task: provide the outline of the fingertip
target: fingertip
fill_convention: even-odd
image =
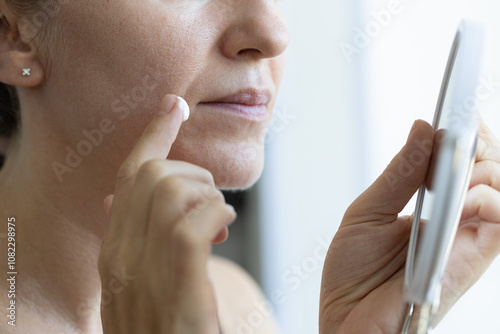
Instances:
[[[174,111],[180,114],[179,117],[183,118],[179,122],[179,126],[184,122],[188,120],[190,115],[190,111],[189,106],[185,100],[181,97],[176,95],[170,94],[165,95],[160,104],[159,115],[170,115]]]
[[[427,121],[420,119],[419,119],[415,121],[415,133],[429,135],[433,134],[434,132],[432,125],[427,122]]]
[[[181,112],[183,116],[183,122],[187,121],[190,116],[190,110],[189,106],[186,101],[182,97],[171,94],[166,94],[161,102],[159,110],[159,114],[168,114],[175,109],[178,108]]]
[[[426,121],[422,119],[418,119],[414,122],[418,125],[416,126],[426,126],[431,127],[430,123],[429,123]]]

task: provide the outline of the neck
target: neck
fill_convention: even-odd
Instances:
[[[100,298],[101,286],[97,263],[105,227],[106,220],[103,208],[103,198],[112,192],[112,181],[115,177],[107,176],[110,181],[107,185],[94,177],[101,174],[105,171],[96,172],[84,165],[74,175],[69,174],[63,182],[58,182],[51,167],[51,162],[55,160],[48,152],[60,150],[36,150],[19,140],[14,140],[8,154],[6,163],[0,172],[0,213],[3,221],[9,217],[16,217],[16,266],[18,285],[24,290],[18,296],[19,305],[29,305],[30,315],[46,319],[76,328],[78,332],[96,332],[100,325]]]

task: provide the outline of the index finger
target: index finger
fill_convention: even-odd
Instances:
[[[153,118],[144,131],[137,143],[119,169],[117,176],[115,193],[119,193],[130,187],[141,165],[150,160],[157,159],[166,159],[177,136],[182,122],[188,119],[189,115],[189,107],[184,99],[171,95],[166,95],[163,99],[160,106],[160,110]]]

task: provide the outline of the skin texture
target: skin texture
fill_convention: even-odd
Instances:
[[[235,333],[238,317],[246,318],[262,295],[248,276],[235,266],[210,257],[210,246],[227,238],[227,227],[235,218],[233,210],[225,204],[218,188],[244,188],[252,185],[261,173],[263,137],[268,126],[283,68],[283,55],[289,40],[276,0],[143,1],[94,0],[68,2],[61,6],[43,34],[31,39],[20,16],[13,15],[1,0],[0,10],[10,24],[2,27],[0,41],[0,81],[17,87],[21,103],[22,130],[10,141],[7,161],[0,174],[0,212],[3,217],[16,216],[17,228],[19,285],[24,293],[19,295],[18,319],[25,319],[16,330],[29,333],[218,333],[217,316],[225,333]],[[320,325],[322,333],[340,332],[365,333],[394,333],[401,319],[392,315],[403,313],[399,285],[405,245],[409,231],[407,218],[396,218],[400,208],[424,180],[427,168],[423,163],[411,179],[398,185],[396,192],[389,192],[383,176],[351,206],[327,256],[323,280]],[[498,252],[498,174],[498,142],[484,129],[478,162],[467,204],[463,237],[450,270],[448,288],[458,296],[474,281]],[[261,121],[241,117],[203,104],[243,90],[268,91],[267,115]],[[65,164],[69,148],[76,149],[88,131],[104,128],[106,133],[90,153],[64,174],[54,172],[54,163]],[[183,95],[191,109],[191,118],[184,123],[174,95]],[[419,123],[411,138],[432,137],[427,124]],[[388,261],[369,263],[354,261],[365,258],[376,253]],[[257,332],[274,333],[273,323],[269,319]],[[463,258],[471,261],[470,271],[461,272]],[[24,67],[31,67],[31,77],[20,76]],[[144,98],[130,100],[142,88],[145,92]],[[413,145],[411,139],[401,154],[408,154]],[[12,328],[0,328],[1,332],[13,332]],[[5,306],[6,296],[2,294],[0,303]]]
[[[167,93],[183,96],[192,108],[192,116],[189,123],[183,126],[170,157],[177,160],[186,160],[213,171],[220,187],[238,187],[251,185],[259,175],[262,164],[262,139],[270,119],[260,123],[236,121],[233,117],[213,117],[197,110],[203,109],[198,103],[229,95],[245,88],[268,89],[274,98],[282,75],[283,58],[271,59],[282,54],[288,42],[287,32],[279,18],[278,8],[274,1],[247,2],[237,5],[227,1],[204,1],[196,4],[180,0],[164,2],[142,1],[133,2],[115,1],[100,1],[61,5],[59,14],[53,18],[53,36],[63,35],[65,39],[46,38],[47,42],[55,40],[44,54],[39,54],[41,64],[49,63],[48,70],[39,69],[47,79],[37,92],[19,91],[26,110],[23,120],[24,135],[40,136],[37,140],[46,143],[58,153],[54,160],[63,162],[66,154],[65,145],[76,146],[82,138],[81,130],[98,128],[101,120],[109,117],[117,128],[106,140],[104,149],[94,151],[81,167],[64,180],[69,182],[86,177],[84,171],[90,171],[97,161],[115,168],[108,168],[115,172],[156,111],[162,97]],[[136,88],[146,88],[148,98],[138,103],[131,98]],[[47,128],[49,131],[30,131],[32,126]],[[250,146],[256,154],[247,155],[241,154]],[[32,77],[32,84],[41,84],[40,78]],[[65,24],[62,18],[72,20],[72,25]],[[247,12],[257,12],[259,17],[249,16]],[[212,155],[200,154],[207,150],[213,151]],[[219,163],[219,158],[228,162],[225,166]],[[32,68],[34,75],[39,73],[37,68]],[[272,110],[274,99],[267,109]]]
[[[157,182],[165,185],[164,177],[187,185],[185,189],[164,190],[169,198],[182,198],[185,202],[171,204],[175,209],[179,207],[203,210],[192,206],[200,201],[199,194],[216,194],[216,188],[245,188],[253,184],[260,174],[263,162],[263,137],[268,127],[283,69],[283,55],[288,43],[288,36],[277,2],[268,0],[236,2],[221,0],[193,2],[189,1],[99,1],[65,2],[43,32],[33,40],[23,30],[23,18],[10,12],[4,1],[0,1],[0,10],[9,22],[9,28],[1,27],[0,81],[16,86],[21,103],[22,130],[11,142],[6,163],[0,175],[0,211],[3,216],[15,216],[18,223],[17,242],[23,245],[17,252],[20,276],[17,281],[26,293],[18,297],[18,303],[31,306],[18,309],[18,317],[32,320],[20,324],[19,331],[34,325],[38,331],[96,333],[101,332],[99,302],[102,284],[108,284],[107,278],[122,260],[130,260],[141,251],[128,246],[127,253],[114,253],[113,245],[122,241],[115,239],[108,241],[109,252],[100,251],[108,225],[102,199],[115,192],[118,169],[129,155],[144,130],[158,112],[161,100],[168,93],[183,96],[191,108],[191,118],[165,142],[153,139],[154,146],[163,147],[164,155],[156,159],[182,160],[181,168],[166,166],[170,174],[159,168],[151,173],[164,175]],[[201,106],[200,102],[212,101],[248,89],[267,92],[270,98],[266,105],[267,115],[259,120],[248,119],[223,110]],[[64,174],[61,183],[54,171],[53,162],[65,163],[68,145],[75,150],[84,137],[81,131],[99,129],[104,119],[109,119],[108,126],[114,128],[72,171]],[[224,215],[227,210],[216,197],[204,209],[213,214],[205,216],[207,225],[221,223],[218,214]],[[206,251],[212,241],[222,241],[225,237],[224,227],[220,226],[222,235],[199,240],[196,245]],[[228,272],[249,282],[249,278],[233,267],[218,265]],[[129,101],[137,89],[146,89],[146,98]],[[158,263],[148,262],[146,273],[159,272]],[[135,277],[133,264],[127,263],[125,275]],[[248,282],[251,297],[261,297],[260,292]],[[31,67],[31,77],[20,76],[24,67]],[[99,254],[106,254],[106,259],[98,272]],[[118,196],[112,208],[119,206],[124,196]],[[232,319],[238,314],[224,315],[221,320]],[[118,314],[113,318],[132,320]],[[141,310],[141,304],[127,305]],[[110,232],[109,238],[121,237]]]

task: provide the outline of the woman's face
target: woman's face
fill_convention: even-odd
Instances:
[[[97,130],[104,119],[110,120],[113,131],[104,135],[103,140],[87,159],[99,161],[99,166],[119,166],[157,110],[162,97],[168,93],[184,96],[191,109],[191,117],[183,125],[168,159],[188,161],[208,169],[213,173],[219,187],[239,188],[251,185],[260,175],[263,159],[263,138],[268,127],[283,69],[283,55],[288,43],[288,33],[281,17],[278,1],[270,0],[121,0],[52,1],[61,7],[52,17],[47,56],[50,64],[50,71],[43,89],[44,103],[57,134],[65,144],[74,147],[84,138],[83,131]]]

